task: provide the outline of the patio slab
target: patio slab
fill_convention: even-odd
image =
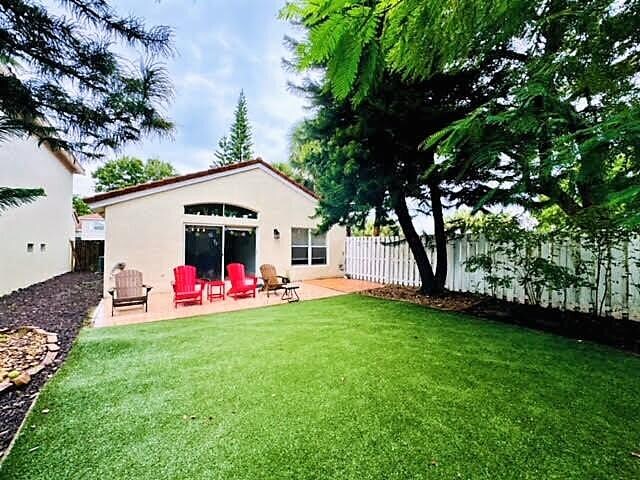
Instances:
[[[360,280],[341,278],[326,278],[324,279],[309,280],[305,282],[307,284],[329,289],[345,293],[351,293],[383,287],[383,284]]]
[[[103,298],[95,312],[92,321],[94,327],[102,327],[140,323],[233,311],[288,303],[281,299],[281,293],[272,292],[269,296],[264,292],[258,292],[255,298],[244,298],[236,300],[228,297],[224,300],[215,300],[211,302],[203,298],[203,305],[180,305],[174,309],[172,293],[152,293],[149,297],[148,312],[144,312],[143,308],[137,306],[117,309],[113,317],[111,314],[111,298]],[[331,279],[295,282],[299,287],[298,291],[301,301],[331,297],[381,286],[377,284],[355,280],[337,278]]]

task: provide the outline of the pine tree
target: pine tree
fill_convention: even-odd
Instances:
[[[252,158],[252,136],[251,127],[249,123],[247,103],[243,90],[241,90],[236,108],[234,114],[234,121],[232,125],[228,136],[224,136],[219,140],[218,149],[215,153],[216,160],[213,161],[212,167],[228,165],[248,160]]]
[[[27,0],[0,1],[0,144],[16,137],[30,135],[54,149],[64,149],[82,159],[102,157],[109,151],[139,140],[149,133],[168,135],[174,128],[163,112],[172,95],[172,87],[165,68],[157,60],[170,56],[173,50],[171,29],[164,26],[147,27],[141,18],[118,15],[107,0],[87,0],[61,1],[54,7]],[[0,185],[0,211],[33,201],[46,194],[42,189],[11,188]],[[122,55],[124,45],[145,59],[138,65]]]
[[[216,158],[211,166],[214,167],[226,165],[234,163],[231,153],[230,148],[230,144],[228,139],[226,135],[221,137],[218,143],[218,150],[214,154]]]

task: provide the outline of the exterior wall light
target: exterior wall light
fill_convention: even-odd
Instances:
[[[280,233],[278,229],[276,228],[274,228],[273,233],[273,237],[275,240],[279,240],[280,238]]]

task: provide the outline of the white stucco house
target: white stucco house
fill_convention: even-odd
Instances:
[[[86,241],[105,241],[105,222],[101,215],[94,213],[89,214],[78,216],[78,225],[76,231],[76,237]]]
[[[259,274],[259,266],[264,263],[274,264],[280,275],[287,275],[293,280],[343,276],[345,228],[335,226],[325,234],[316,234],[317,220],[313,218],[318,200],[315,194],[258,158],[254,160],[179,176],[96,195],[85,199],[91,208],[105,218],[105,293],[113,281],[109,274],[115,265],[122,263],[143,273],[145,283],[154,286],[154,292],[170,292],[174,266],[186,264],[194,265],[202,278],[224,279],[227,263],[242,262],[249,273]]]
[[[0,213],[0,296],[16,290],[69,271],[72,266],[72,245],[75,235],[75,224],[72,205],[73,175],[85,173],[80,164],[69,154],[63,151],[53,151],[44,143],[40,145],[34,138],[18,138],[0,143],[0,186],[15,188],[43,188],[46,195],[29,204],[11,208]]]

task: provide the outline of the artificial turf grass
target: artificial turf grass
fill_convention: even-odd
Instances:
[[[272,478],[488,478],[640,478],[640,461],[629,453],[640,448],[640,359],[611,349],[460,315],[443,313],[408,304],[355,296],[342,297],[190,319],[83,331],[66,364],[43,392],[22,434],[0,472],[2,479]]]

